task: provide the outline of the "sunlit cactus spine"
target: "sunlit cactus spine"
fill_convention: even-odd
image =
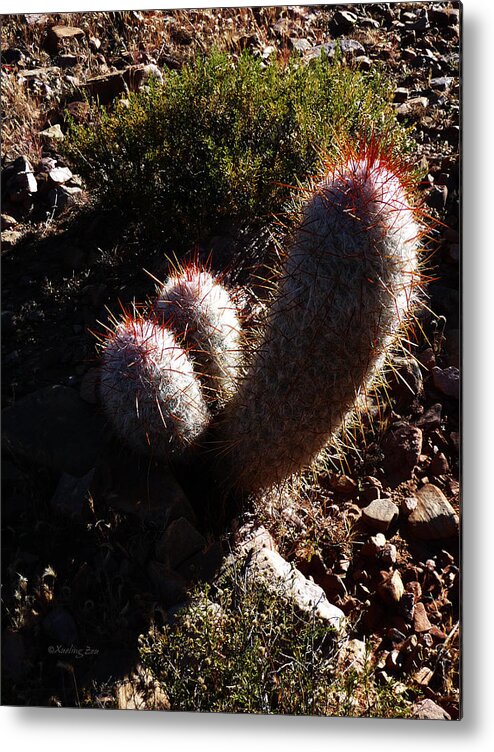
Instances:
[[[241,352],[240,322],[235,304],[230,294],[219,279],[195,263],[193,263],[179,270],[157,289],[156,309],[166,326],[173,331],[178,341],[186,347],[194,363],[196,372],[201,381],[206,402],[214,409],[223,404],[232,394],[237,376]]]
[[[100,396],[105,413],[119,438],[138,453],[163,458],[170,458],[186,449],[197,439],[209,421],[210,416],[191,362],[183,348],[178,345],[173,334],[153,319],[148,320],[138,315],[126,313],[120,321],[116,321],[101,343],[101,367]]]
[[[218,474],[226,474],[228,486],[247,492],[276,485],[308,465],[334,437],[378,375],[391,348],[399,338],[413,308],[420,279],[418,253],[422,228],[412,204],[409,173],[395,160],[382,154],[376,140],[356,149],[346,147],[336,162],[326,165],[325,177],[308,188],[301,202],[299,222],[286,249],[266,323],[236,395],[226,407],[214,430],[219,453]]]

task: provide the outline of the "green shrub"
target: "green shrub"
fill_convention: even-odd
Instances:
[[[299,613],[294,606],[265,586],[261,580],[246,582],[241,572],[232,567],[226,569],[215,586],[198,586],[192,595],[191,603],[177,614],[173,622],[160,630],[155,628],[140,639],[140,655],[143,663],[162,686],[169,699],[171,711],[188,711],[298,715],[381,716],[395,717],[406,715],[406,703],[394,695],[393,682],[384,687],[377,686],[370,663],[360,675],[353,667],[342,668],[338,660],[340,645],[335,631],[319,620]]]
[[[241,592],[228,586],[222,590],[216,604],[209,600],[208,589],[196,592],[191,604],[179,614],[172,626],[168,626],[159,634],[147,638],[141,642],[141,658],[163,685],[169,697],[172,710],[220,712],[307,714],[324,713],[327,691],[334,669],[334,641],[331,630],[321,622],[299,615],[291,605],[287,605],[268,592],[261,582],[248,587]]]
[[[119,207],[127,218],[144,223],[149,234],[174,243],[176,248],[189,247],[213,231],[221,217],[252,221],[281,211],[289,194],[288,186],[316,171],[322,151],[330,152],[339,138],[368,131],[396,136],[398,148],[405,146],[406,133],[397,126],[389,99],[389,86],[377,71],[366,73],[350,70],[337,57],[332,64],[324,55],[304,66],[296,56],[287,63],[275,62],[264,68],[260,60],[245,52],[234,65],[229,55],[215,51],[178,71],[167,71],[163,85],[154,80],[148,89],[131,95],[109,112],[95,106],[91,125],[71,125],[65,147],[66,156],[106,207]]]

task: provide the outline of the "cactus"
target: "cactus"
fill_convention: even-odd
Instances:
[[[172,333],[155,321],[126,313],[104,339],[102,346],[102,359],[100,388],[101,400],[106,414],[119,437],[137,452],[168,458],[185,449],[199,436],[209,421],[209,413],[201,393],[200,387],[187,354],[177,343]]]
[[[300,220],[288,246],[265,325],[238,391],[215,424],[214,439],[220,444],[216,475],[228,477],[228,485],[240,490],[249,491],[276,485],[309,464],[334,436],[379,373],[413,307],[419,278],[418,251],[421,227],[410,201],[406,170],[383,156],[374,142],[358,152],[348,149],[341,161],[329,165],[323,181],[312,185],[302,206]]]
[[[240,334],[240,325],[236,309],[231,297],[221,282],[194,263],[179,271],[157,290],[156,310],[160,313],[166,326],[174,332],[178,342],[186,346],[195,366],[195,370],[202,383],[206,401],[211,407],[216,408],[223,404],[233,392],[241,353]]]

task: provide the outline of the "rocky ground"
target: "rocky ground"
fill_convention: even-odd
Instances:
[[[317,486],[291,500],[288,512],[254,511],[249,522],[269,528],[269,545],[322,589],[329,602],[347,615],[351,639],[371,645],[376,682],[393,682],[409,699],[412,714],[459,718],[459,505],[459,369],[460,365],[459,230],[459,11],[456,3],[373,4],[361,6],[20,16],[2,18],[2,363],[3,432],[2,491],[4,609],[3,639],[4,703],[135,707],[120,681],[136,667],[138,635],[167,617],[167,610],[182,602],[189,584],[213,576],[225,550],[225,541],[200,525],[188,495],[170,469],[129,463],[125,450],[113,442],[98,409],[97,376],[93,331],[117,302],[147,296],[150,285],[137,260],[138,236],[113,213],[95,205],[82,182],[64,162],[56,147],[66,128],[68,110],[76,120],[89,117],[84,95],[97,95],[110,106],[115,97],[145,84],[149,70],[180,67],[193,53],[217,43],[236,54],[246,47],[264,57],[295,48],[308,59],[324,44],[330,52],[337,38],[349,63],[367,69],[380,63],[394,82],[397,115],[412,125],[417,146],[414,158],[425,174],[423,202],[437,223],[431,250],[427,309],[419,317],[413,354],[399,362],[380,428],[342,471],[321,475]],[[154,688],[147,707],[166,707],[166,697]],[[205,252],[222,245],[218,236],[204,241]]]

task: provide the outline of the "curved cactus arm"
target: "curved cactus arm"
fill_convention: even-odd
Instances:
[[[287,250],[267,320],[238,391],[216,423],[215,435],[219,448],[218,472],[229,474],[228,482],[235,488],[251,491],[279,483],[311,462],[337,432],[381,370],[387,354],[398,338],[413,309],[420,277],[418,256],[421,228],[410,199],[403,173],[372,146],[359,153],[351,152],[340,162],[329,167],[325,177],[309,189],[301,208],[301,218]]]
[[[225,402],[233,392],[238,373],[242,350],[241,341],[241,328],[237,309],[230,294],[221,282],[207,271],[202,269],[196,264],[191,264],[170,277],[165,283],[158,288],[155,309],[162,317],[167,327],[173,330],[178,341],[186,346],[203,386],[205,399],[211,407],[217,407]]]

